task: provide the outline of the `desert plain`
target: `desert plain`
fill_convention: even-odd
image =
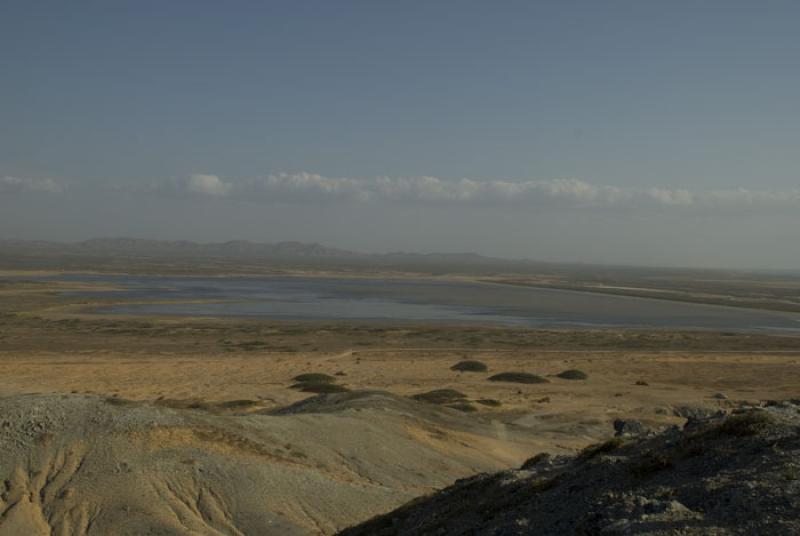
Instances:
[[[92,309],[119,302],[120,298],[84,298],[82,292],[110,290],[99,283],[49,280],[40,273],[16,272],[0,282],[0,437],[5,453],[0,466],[5,483],[0,498],[0,534],[331,534],[474,474],[516,467],[537,453],[570,454],[614,435],[614,420],[635,420],[652,429],[662,428],[741,403],[797,398],[800,384],[800,337],[787,334],[661,329],[540,329],[436,323],[309,321],[98,314]],[[538,383],[492,381],[491,376],[508,372],[534,374]],[[486,371],[458,371],[451,368],[463,360],[480,361]],[[327,374],[324,382],[306,384],[296,378],[304,374]],[[559,377],[567,369],[585,373],[581,380]]]

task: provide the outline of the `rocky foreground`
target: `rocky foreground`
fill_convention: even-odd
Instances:
[[[414,501],[397,510],[342,532],[341,536],[412,535],[582,535],[605,534],[690,535],[800,535],[800,407],[791,401],[756,407],[743,407],[727,415],[691,420],[681,429],[676,427],[657,434],[628,435],[639,431],[634,423],[619,423],[617,438],[589,447],[576,456],[537,456],[527,461],[520,469],[462,479],[439,493]]]

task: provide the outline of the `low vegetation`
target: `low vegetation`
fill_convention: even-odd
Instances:
[[[334,377],[326,374],[320,373],[307,373],[301,374],[292,379],[297,382],[316,383],[331,383],[335,381]]]
[[[305,373],[294,377],[296,383],[290,386],[292,389],[296,389],[302,392],[321,394],[348,392],[349,389],[335,383],[336,378],[327,374],[321,373]]]
[[[757,410],[753,410],[733,415],[728,418],[721,424],[717,430],[719,434],[738,437],[744,437],[757,435],[769,426],[776,422],[774,417],[765,411]]]
[[[557,374],[557,377],[568,380],[584,380],[588,379],[588,375],[584,372],[580,370],[576,369],[569,369]]]
[[[451,367],[451,370],[461,372],[485,372],[489,370],[486,364],[480,361],[474,360],[464,360],[457,363]]]
[[[439,389],[414,395],[411,397],[415,400],[436,404],[449,404],[464,401],[467,397],[465,394],[453,389]]]
[[[521,372],[505,372],[487,378],[491,381],[500,382],[507,382],[529,384],[549,383],[548,380],[540,376],[533,374]]]

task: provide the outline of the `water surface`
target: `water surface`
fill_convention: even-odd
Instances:
[[[800,314],[776,312],[572,291],[520,287],[492,284],[411,280],[392,280],[287,277],[241,277],[219,278],[136,276],[67,275],[59,280],[99,282],[121,287],[125,290],[98,293],[78,292],[83,296],[118,296],[126,301],[163,303],[130,303],[97,308],[97,312],[136,315],[165,315],[221,317],[248,317],[297,320],[342,320],[415,322],[428,321],[456,324],[475,323],[544,327],[617,327],[695,329],[738,331],[800,332]]]

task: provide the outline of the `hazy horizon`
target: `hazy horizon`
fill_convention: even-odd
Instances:
[[[800,38],[795,35],[800,5],[792,2],[527,2],[483,3],[244,2],[224,5],[210,2],[33,3],[10,0],[0,8],[0,118],[0,238],[74,241],[106,236],[209,242],[241,239],[259,242],[299,241],[364,252],[471,252],[500,258],[624,265],[800,270],[800,188],[797,153]]]

